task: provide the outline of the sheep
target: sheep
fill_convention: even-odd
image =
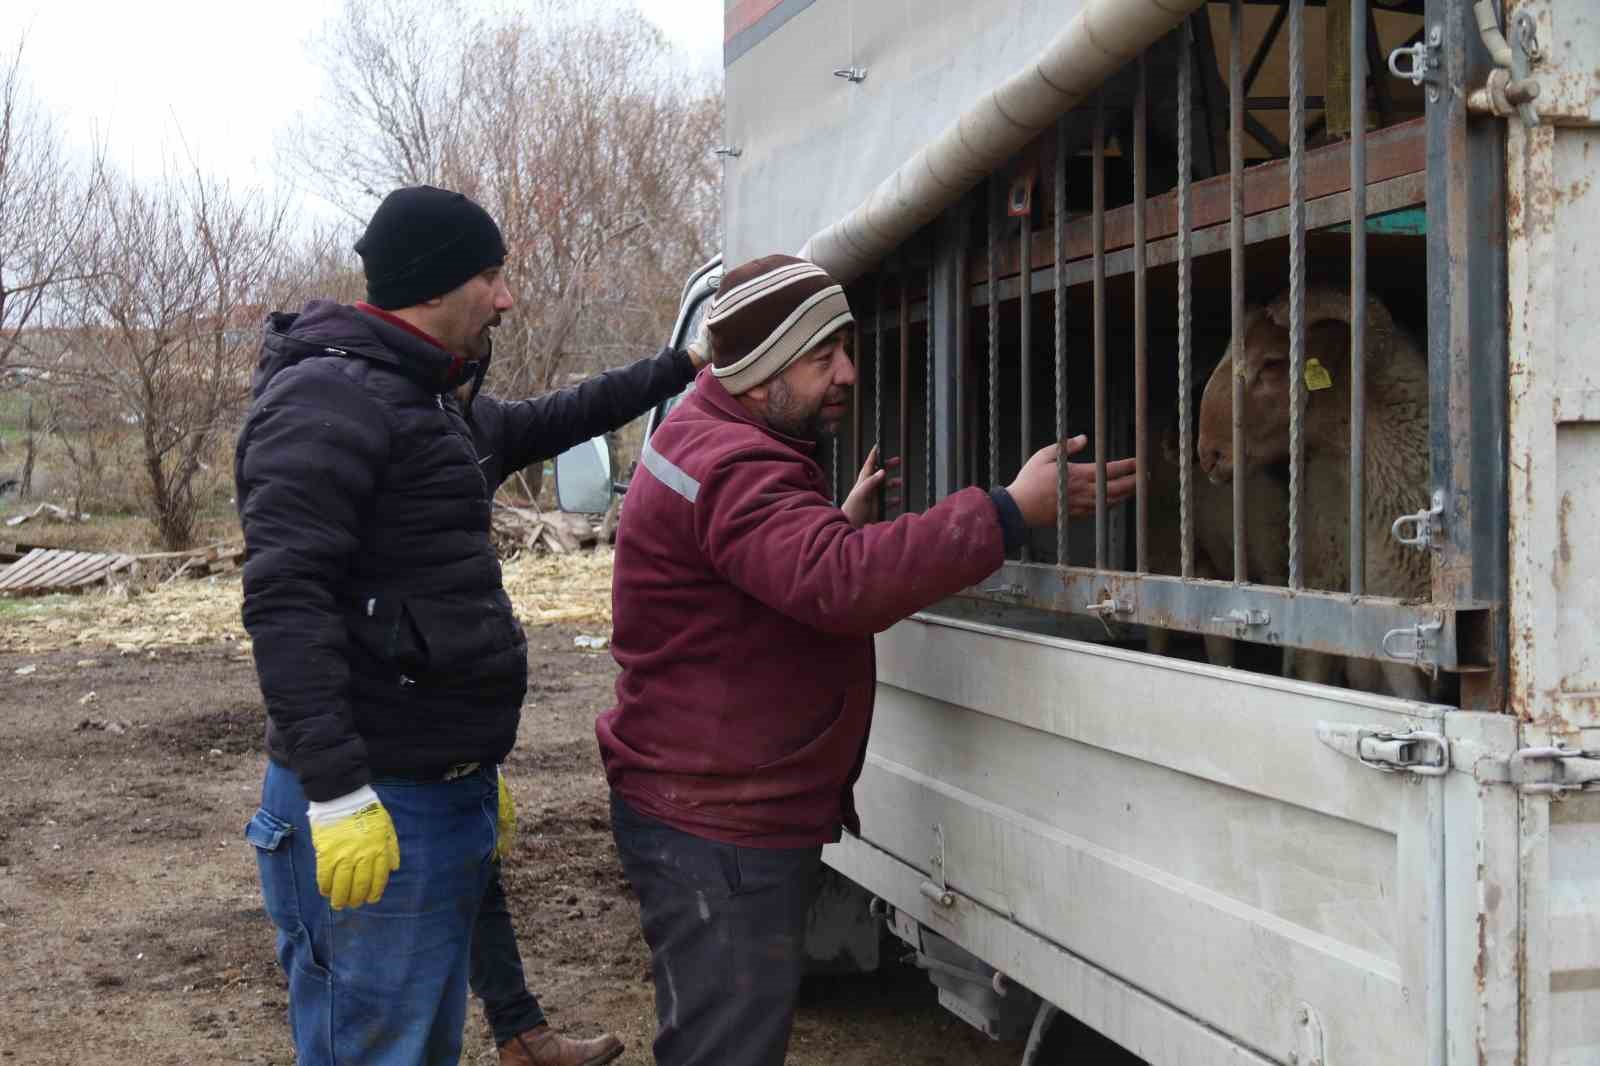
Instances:
[[[1277,471],[1263,469],[1247,474],[1245,528],[1247,547],[1247,581],[1278,585],[1287,584],[1288,560],[1287,546],[1288,506],[1287,484]],[[1179,444],[1176,425],[1165,433],[1158,447],[1149,450],[1148,533],[1147,564],[1151,573],[1176,575],[1181,573],[1181,534]],[[1194,577],[1229,581],[1233,580],[1233,503],[1231,487],[1216,484],[1194,469],[1191,478],[1191,516],[1194,534]],[[1206,637],[1207,660],[1217,665],[1234,665],[1236,650],[1233,640],[1223,637]],[[1165,654],[1171,640],[1166,630],[1151,629],[1149,641],[1150,650]],[[1254,308],[1246,323],[1265,315],[1265,308]]]
[[[1282,295],[1249,322],[1238,372],[1244,378],[1244,455],[1241,463],[1232,455],[1232,357],[1222,360],[1207,383],[1201,405],[1199,464],[1213,482],[1228,483],[1241,469],[1246,475],[1288,463],[1290,387],[1308,387],[1302,429],[1305,445],[1305,486],[1301,499],[1302,562],[1306,587],[1334,591],[1347,589],[1349,565],[1350,361],[1349,296],[1336,285],[1315,285],[1306,292],[1306,357],[1318,362],[1306,375],[1308,386],[1288,380],[1288,296]],[[1427,500],[1430,469],[1428,375],[1425,352],[1399,328],[1385,306],[1369,292],[1367,300],[1365,451],[1364,579],[1367,593],[1423,601],[1430,593],[1430,560],[1393,539],[1390,526],[1396,517],[1422,510]],[[1423,674],[1404,664],[1353,659],[1342,663],[1345,680],[1355,688],[1417,698],[1431,694]],[[1341,660],[1337,657],[1297,652],[1289,669],[1303,679],[1337,683]]]

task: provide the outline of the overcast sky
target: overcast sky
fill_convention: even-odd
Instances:
[[[271,184],[274,136],[291,124],[296,112],[314,110],[322,88],[321,73],[306,60],[306,40],[339,10],[339,0],[273,0],[272,4],[181,0],[0,0],[0,43],[7,60],[25,34],[24,77],[32,92],[63,124],[72,142],[85,145],[96,132],[108,142],[113,163],[135,175],[158,170],[164,156],[192,154],[204,169],[240,182]],[[716,70],[720,65],[723,0],[635,0],[635,6],[661,27],[697,70]]]

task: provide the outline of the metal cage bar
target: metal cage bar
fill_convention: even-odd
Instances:
[[[931,508],[936,501],[935,444],[935,328],[936,253],[930,248],[929,264],[926,275],[925,320],[925,420],[924,457],[925,485],[924,508]]]
[[[1244,516],[1247,505],[1245,489],[1243,431],[1244,380],[1238,365],[1244,350],[1244,302],[1245,272],[1244,249],[1243,154],[1244,97],[1243,86],[1243,19],[1242,0],[1229,0],[1229,116],[1230,216],[1230,277],[1231,333],[1234,364],[1232,378],[1232,450],[1234,469],[1232,484],[1233,574],[1235,583],[1244,583],[1248,572]]]
[[[989,180],[988,217],[986,231],[987,256],[988,332],[988,400],[987,423],[988,469],[990,485],[998,485],[1000,481],[999,457],[999,318],[998,237],[1004,195],[997,174]]]
[[[1097,569],[1107,569],[1109,550],[1109,516],[1107,503],[1105,462],[1108,439],[1107,408],[1105,296],[1105,119],[1104,92],[1096,94],[1093,128],[1092,196],[1094,263],[1093,299],[1093,382],[1095,493],[1095,556]]]
[[[1350,243],[1350,314],[1351,348],[1349,518],[1349,591],[1354,596],[1365,592],[1365,422],[1366,400],[1365,377],[1367,325],[1367,201],[1366,108],[1368,8],[1366,0],[1351,0],[1349,41],[1350,57],[1351,174]]]
[[[1067,207],[1066,201],[1067,185],[1067,119],[1063,117],[1057,121],[1054,184],[1054,309],[1055,432],[1057,442],[1065,441],[1068,430],[1068,395],[1065,358],[1066,294],[1064,263]],[[1069,564],[1068,511],[1067,507],[1068,467],[1064,461],[1058,461],[1057,468],[1056,558],[1058,567]]]
[[[1194,577],[1192,494],[1191,484],[1195,453],[1191,413],[1192,373],[1192,329],[1191,288],[1192,284],[1191,203],[1193,136],[1193,93],[1194,39],[1192,20],[1185,20],[1183,58],[1179,66],[1178,99],[1177,277],[1178,357],[1180,536],[1180,573],[1185,580]],[[1058,276],[1058,287],[1064,280]]]
[[[856,367],[857,377],[856,387],[852,391],[851,403],[852,449],[852,470],[858,470],[864,461],[865,451],[863,444],[864,421],[862,399],[864,391],[862,377],[862,359],[863,351],[861,320],[856,319],[852,326],[850,355]]]
[[[1134,289],[1135,403],[1135,455],[1137,463],[1136,494],[1136,550],[1135,569],[1140,573],[1148,572],[1148,507],[1149,471],[1147,450],[1149,393],[1148,386],[1148,306],[1146,218],[1147,202],[1147,60],[1142,52],[1137,62],[1137,85],[1134,108],[1134,234],[1135,256]]]
[[[1032,244],[1032,185],[1028,190],[1027,210],[1020,216],[1019,237],[1021,286],[1018,299],[1019,331],[1018,352],[1020,415],[1019,422],[1020,446],[1019,471],[1029,458],[1032,446],[1032,384],[1031,365],[1032,343],[1032,287],[1031,282]],[[1025,544],[1020,556],[1025,562],[1032,559],[1031,547]]]
[[[910,432],[910,342],[909,257],[902,251],[898,260],[899,290],[898,323],[899,341],[898,451],[897,456],[900,460],[900,510],[902,514],[909,512]],[[884,483],[887,491],[891,479],[886,476]]]
[[[884,373],[883,344],[885,302],[884,297],[884,277],[881,271],[874,278],[875,307],[873,331],[874,337],[873,438],[873,446],[878,449],[878,459],[881,465],[885,457],[883,453]]]
[[[1289,588],[1304,588],[1302,551],[1301,508],[1304,474],[1304,440],[1302,429],[1305,405],[1304,370],[1306,325],[1305,318],[1306,228],[1304,157],[1305,153],[1305,111],[1304,0],[1289,0],[1290,99],[1289,104],[1290,132],[1290,229],[1290,457],[1289,480]]]

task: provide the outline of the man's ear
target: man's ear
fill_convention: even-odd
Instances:
[[[762,405],[766,404],[768,397],[769,385],[766,381],[745,391],[742,395],[755,403]]]

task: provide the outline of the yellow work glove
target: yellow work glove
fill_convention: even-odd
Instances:
[[[498,776],[498,795],[497,836],[494,857],[497,862],[509,854],[513,844],[516,825],[516,812],[512,795],[508,787],[505,775],[502,771]]]
[[[315,857],[318,888],[335,910],[377,902],[381,899],[391,872],[400,866],[398,839],[392,820],[376,794],[368,785],[334,801],[309,803],[308,815]]]

